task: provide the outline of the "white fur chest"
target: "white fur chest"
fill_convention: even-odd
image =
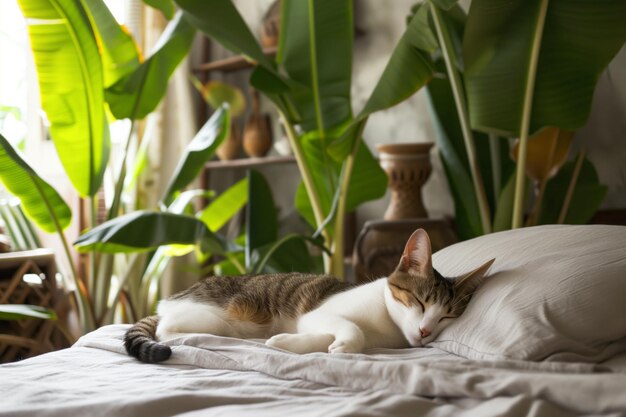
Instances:
[[[334,295],[317,307],[320,312],[335,314],[355,323],[363,332],[365,336],[365,348],[377,347],[382,348],[403,348],[409,346],[402,332],[389,315],[385,301],[384,291],[387,281],[385,277],[367,284],[360,286],[345,292]]]

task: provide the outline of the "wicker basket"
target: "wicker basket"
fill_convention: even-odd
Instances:
[[[0,320],[0,364],[30,357],[69,346],[71,342],[59,328],[69,309],[68,297],[56,286],[56,267],[53,252],[44,248],[36,250],[10,253],[0,255],[0,304],[31,304],[55,310],[60,321],[38,319],[12,320]],[[23,280],[28,273],[30,280]]]

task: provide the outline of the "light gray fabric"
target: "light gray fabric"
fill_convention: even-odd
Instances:
[[[396,416],[513,416],[562,417],[576,415],[599,416],[626,416],[626,373],[608,373],[599,365],[550,362],[546,363],[515,361],[472,361],[452,355],[435,348],[420,348],[400,350],[373,350],[361,355],[294,354],[265,346],[261,341],[233,339],[206,335],[189,335],[167,342],[173,346],[173,356],[161,365],[145,364],[127,356],[123,350],[122,337],[128,326],[117,325],[102,328],[85,336],[71,348],[12,364],[0,366],[0,416],[165,416],[178,414],[189,416]]]
[[[433,257],[434,267],[445,276],[458,276],[494,257],[495,261],[490,270],[491,276],[471,301],[463,315],[442,332],[431,346],[471,359],[507,359],[600,362],[626,350],[626,227],[597,225],[589,226],[566,226],[552,225],[521,229],[488,235],[454,245],[437,252]]]

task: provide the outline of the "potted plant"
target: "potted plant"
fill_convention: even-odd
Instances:
[[[438,144],[455,203],[456,218],[459,234],[464,238],[523,225],[523,211],[527,191],[525,176],[529,176],[535,183],[536,197],[526,224],[562,221],[587,222],[604,197],[607,188],[599,185],[593,166],[580,153],[574,162],[565,163],[572,132],[583,125],[589,113],[591,98],[598,77],[626,41],[626,29],[622,23],[626,10],[626,4],[620,1],[573,4],[567,1],[545,0],[533,2],[513,1],[503,5],[492,0],[473,0],[468,15],[453,1],[429,0],[414,6],[412,19],[422,20],[426,35],[422,47],[430,54],[434,68],[446,76],[434,78],[427,87],[438,120]],[[511,156],[508,144],[515,140]],[[570,204],[583,198],[584,204]]]
[[[267,57],[232,3],[227,1],[177,0],[177,4],[184,12],[190,23],[214,40],[233,52],[244,56],[256,65],[249,82],[275,104],[295,155],[302,178],[302,183],[296,196],[296,206],[300,212],[322,237],[330,252],[325,261],[325,271],[341,278],[344,274],[343,225],[345,214],[365,201],[381,197],[385,191],[387,178],[367,147],[362,144],[362,132],[370,113],[388,108],[407,98],[424,85],[431,78],[433,70],[426,53],[420,50],[422,30],[418,21],[411,23],[397,45],[378,83],[364,108],[357,114],[353,113],[350,92],[351,86],[353,25],[352,0],[285,1],[281,3],[278,50],[274,60]]]

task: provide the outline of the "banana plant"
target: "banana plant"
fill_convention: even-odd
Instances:
[[[205,208],[193,214],[192,202],[193,198],[206,195],[202,190],[190,190],[179,194],[165,211],[140,211],[128,214],[106,222],[84,233],[74,244],[79,251],[87,253],[96,250],[108,253],[132,253],[133,259],[140,259],[137,254],[155,251],[141,276],[130,288],[139,289],[134,293],[129,290],[126,294],[133,315],[129,320],[136,320],[153,312],[157,301],[156,292],[150,291],[159,281],[163,271],[172,257],[196,251],[199,267],[194,269],[203,273],[235,275],[292,271],[307,272],[321,272],[316,257],[309,248],[314,247],[325,250],[319,241],[297,234],[289,234],[279,238],[277,211],[268,182],[261,173],[251,170],[246,178],[238,182],[208,204]],[[218,230],[246,205],[246,226],[243,243],[238,239],[230,241],[218,234]],[[119,286],[114,294],[115,299],[119,298],[123,286]],[[127,276],[124,281],[133,277]]]
[[[18,3],[26,19],[38,76],[42,106],[50,123],[50,134],[65,171],[78,194],[89,202],[91,231],[99,230],[96,223],[97,194],[110,158],[108,117],[131,119],[128,137],[119,157],[121,169],[113,176],[116,182],[108,218],[119,226],[116,236],[138,230],[124,226],[126,208],[121,205],[121,195],[126,174],[127,157],[136,123],[155,109],[165,94],[169,77],[188,52],[196,30],[179,13],[174,15],[173,2],[151,0],[150,5],[158,8],[171,20],[151,54],[145,59],[129,33],[116,22],[103,0],[25,0]],[[71,250],[65,235],[65,228],[69,225],[72,215],[68,205],[54,188],[44,180],[26,160],[4,137],[0,136],[0,178],[9,192],[19,198],[26,215],[43,231],[59,234],[69,266],[65,274],[69,289],[74,291],[82,331],[86,332],[111,320],[119,298],[111,305],[110,296],[115,258],[121,264],[126,261],[141,262],[121,255],[111,255],[111,246],[153,248],[165,244],[194,244],[200,241],[209,248],[219,247],[223,242],[204,227],[202,222],[179,213],[139,212],[127,214],[145,226],[154,227],[155,234],[134,233],[139,239],[108,244],[90,241],[89,268],[85,274],[75,267]],[[172,195],[190,181],[189,172],[197,172],[204,160],[212,155],[212,143],[218,143],[226,132],[223,122],[228,122],[228,112],[223,108],[199,133],[193,143],[198,147],[195,152],[190,152],[175,177],[180,180],[169,189]],[[99,236],[105,241],[112,236]],[[138,275],[145,268],[137,267]]]
[[[353,30],[352,0],[309,0],[305,1],[285,0],[281,3],[281,24],[278,51],[274,59],[267,57],[230,0],[176,0],[189,22],[199,30],[234,53],[244,56],[255,64],[249,82],[275,104],[291,145],[302,177],[295,204],[301,214],[323,238],[330,255],[325,255],[325,272],[344,278],[343,224],[345,215],[363,202],[381,197],[386,189],[386,176],[367,147],[362,142],[362,133],[370,113],[388,108],[406,99],[430,80],[433,70],[427,55],[421,49],[423,31],[419,21],[411,22],[396,47],[379,81],[363,110],[355,115],[352,110],[351,89]]]
[[[80,237],[74,245],[82,252],[90,252],[91,257],[97,254],[101,257],[115,253],[125,253],[154,250],[162,246],[180,245],[191,247],[198,245],[208,251],[219,254],[224,248],[224,240],[210,230],[202,220],[185,215],[179,207],[187,205],[191,199],[188,193],[179,193],[180,189],[186,186],[202,168],[203,162],[212,157],[215,149],[227,134],[229,121],[227,109],[220,109],[190,143],[172,180],[174,187],[169,187],[167,196],[173,195],[177,196],[166,211],[138,211],[119,216],[91,229]],[[68,274],[71,285],[76,291],[76,299],[83,332],[112,320],[117,303],[109,304],[113,276],[99,276],[104,282],[91,287],[88,280],[77,273],[64,232],[70,221],[71,211],[55,189],[39,176],[20,154],[0,134],[0,179],[7,189],[21,200],[26,215],[43,230],[56,232],[62,240],[71,270]],[[113,298],[117,302],[119,293],[129,278],[122,276],[122,285],[117,288]],[[141,258],[133,257],[128,263],[142,262]],[[101,313],[95,308],[96,302],[101,303]],[[179,251],[176,255],[184,253]]]
[[[577,160],[578,170],[570,170],[570,181],[555,181],[550,189],[558,185],[560,191],[552,194],[563,197],[561,208],[556,208],[553,198],[544,208],[542,202],[552,178],[569,150],[567,139],[557,140],[556,132],[567,135],[584,124],[589,112],[592,94],[598,77],[626,40],[626,29],[621,23],[626,13],[626,3],[615,1],[587,4],[553,0],[538,0],[531,3],[516,1],[495,7],[495,0],[474,0],[467,16],[455,1],[428,0],[413,8],[415,14],[424,13],[423,22],[438,43],[432,56],[435,67],[444,76],[434,79],[428,86],[432,107],[437,115],[438,144],[455,203],[457,223],[461,237],[468,238],[492,231],[520,227],[527,188],[524,177],[528,174],[535,180],[535,201],[526,225],[536,224],[547,219],[566,219],[568,210],[578,211],[565,196],[573,194],[576,187],[587,187],[592,198],[588,200],[584,215],[572,215],[567,218],[583,222],[589,219],[606,193],[606,187],[599,185],[593,167],[580,156]],[[578,177],[583,161],[586,168],[584,182]],[[514,165],[509,153],[510,143],[517,138],[513,153]],[[579,56],[594,57],[581,63]]]
[[[471,122],[474,128],[490,133],[519,138],[519,153],[516,170],[514,206],[512,228],[522,226],[525,195],[525,177],[529,137],[543,127],[552,126],[562,129],[573,131],[583,126],[590,112],[592,95],[599,76],[626,41],[626,3],[620,0],[611,0],[599,2],[573,2],[565,0],[537,0],[531,1],[515,0],[502,4],[493,0],[476,0],[471,4],[463,41],[463,54],[465,65],[465,79]]]

